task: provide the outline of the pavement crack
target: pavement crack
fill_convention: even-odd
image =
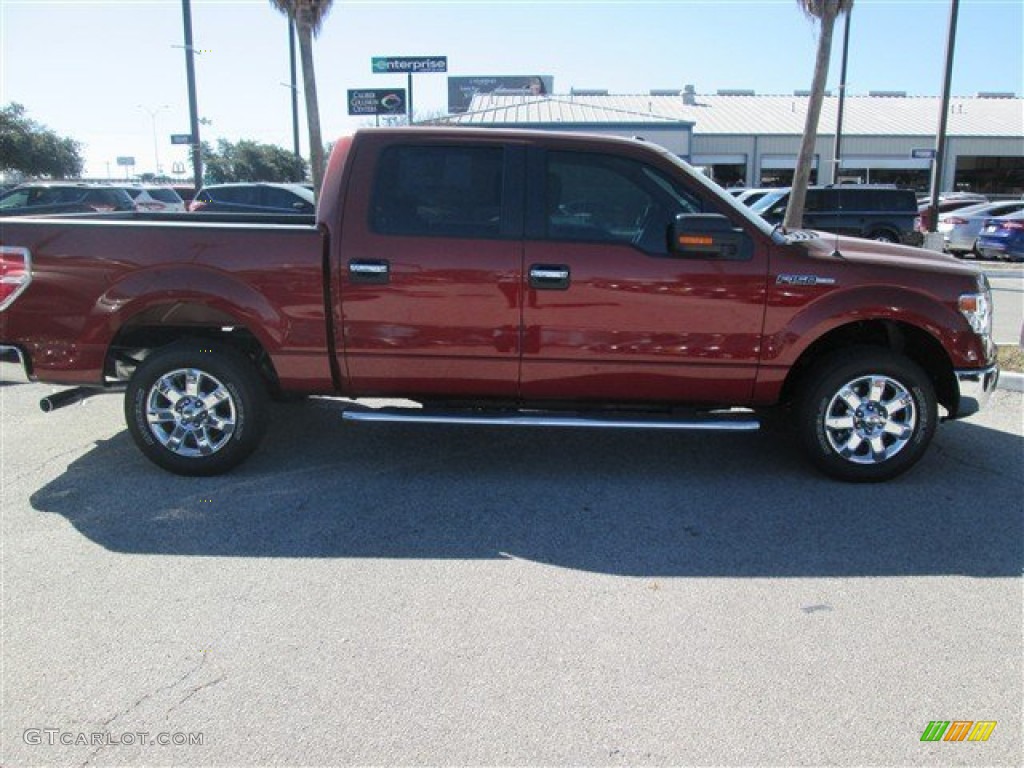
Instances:
[[[226,679],[226,675],[222,675],[215,679],[194,687],[176,704],[167,710],[168,714],[176,709],[194,696],[200,691],[218,684]]]
[[[144,704],[160,694],[171,690],[179,686],[199,672],[206,662],[207,654],[203,653],[196,664],[169,684],[160,686],[144,694],[123,710],[100,722],[101,729],[108,730],[111,724],[136,710]],[[92,751],[81,764],[82,768],[91,764],[93,760],[111,744],[102,744]],[[184,699],[188,698],[200,689],[221,681],[223,676],[212,683],[205,685],[198,686]]]

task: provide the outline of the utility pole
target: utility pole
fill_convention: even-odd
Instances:
[[[954,55],[959,0],[951,0],[947,42],[945,57],[945,69],[941,108],[931,182],[928,231],[934,234],[937,230],[939,197],[942,185],[944,160],[952,74]]]
[[[182,5],[184,32],[184,42],[188,93],[190,113],[190,128],[192,140],[192,158],[195,192],[202,187],[203,175],[195,78],[194,52],[192,33],[190,0],[182,0]]]

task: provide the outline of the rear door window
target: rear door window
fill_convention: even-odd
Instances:
[[[0,199],[0,209],[25,207],[28,204],[31,190],[15,190]]]
[[[207,192],[213,200],[230,204],[254,206],[259,204],[256,188],[245,186],[238,187],[225,187],[218,189],[212,189]]]
[[[805,211],[809,212],[828,211],[833,210],[837,207],[835,197],[835,195],[830,194],[831,190],[813,189],[807,189],[805,199]]]
[[[371,227],[379,234],[486,238],[499,237],[501,233],[504,150],[499,147],[435,146],[394,146],[386,149],[380,158],[371,207]]]
[[[287,190],[275,187],[263,187],[263,205],[277,209],[285,212],[302,213],[307,213],[313,211],[313,206],[300,198],[295,194]]]

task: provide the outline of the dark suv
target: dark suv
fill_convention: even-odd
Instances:
[[[46,183],[24,183],[0,196],[0,215],[8,216],[125,211],[134,211],[135,207],[131,198],[124,190],[103,185],[83,183]]]
[[[261,183],[236,183],[204,186],[189,205],[189,211],[210,212],[248,213],[268,215],[295,214],[311,215],[316,212],[313,192],[309,188],[299,184]]]
[[[921,245],[923,237],[915,228],[915,219],[919,215],[914,190],[882,186],[857,185],[843,186],[808,187],[803,222],[807,228],[887,242]],[[782,188],[765,196],[752,205],[752,209],[772,224],[783,220],[790,193],[789,188]]]

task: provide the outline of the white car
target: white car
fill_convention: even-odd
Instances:
[[[1003,216],[1024,210],[1024,199],[983,203],[940,214],[937,227],[937,231],[943,234],[945,249],[953,255],[973,257],[977,255],[976,241],[986,218]]]
[[[127,186],[123,188],[133,200],[136,210],[148,212],[186,212],[186,207],[184,201],[173,188],[166,186]]]

